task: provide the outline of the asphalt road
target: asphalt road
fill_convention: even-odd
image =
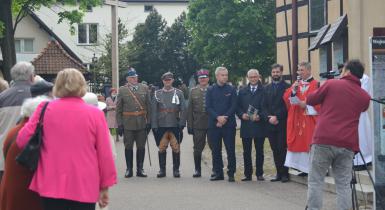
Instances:
[[[307,188],[305,186],[291,182],[287,183],[272,183],[269,181],[257,181],[247,182],[241,182],[238,180],[231,184],[227,180],[212,182],[209,179],[211,169],[202,163],[203,178],[192,178],[193,169],[192,144],[192,137],[186,134],[181,147],[181,178],[177,179],[172,177],[172,169],[171,148],[168,149],[167,172],[167,177],[160,179],[155,177],[159,169],[157,150],[152,134],[150,133],[149,138],[152,163],[152,167],[150,167],[147,154],[145,161],[145,170],[149,177],[145,178],[132,177],[128,179],[124,178],[125,167],[124,156],[124,147],[122,141],[116,143],[118,155],[117,161],[118,179],[118,184],[110,189],[110,203],[109,210],[148,209],[170,210],[177,209],[190,210],[188,209],[213,210],[239,209],[278,210],[298,210],[305,209]],[[333,194],[324,193],[324,209],[331,210],[335,209],[335,198]]]

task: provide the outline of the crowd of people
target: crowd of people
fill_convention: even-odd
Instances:
[[[212,154],[212,168],[211,181],[225,180],[222,154],[223,143],[227,154],[227,176],[229,182],[234,182],[237,167],[235,147],[237,116],[241,122],[239,135],[242,140],[244,169],[242,181],[252,181],[254,173],[257,181],[264,181],[264,141],[268,139],[273,153],[276,175],[270,182],[289,182],[289,167],[298,170],[300,176],[309,176],[308,209],[320,209],[322,205],[322,186],[327,170],[331,167],[336,180],[337,192],[337,205],[342,209],[349,209],[349,185],[354,155],[360,148],[365,135],[359,135],[359,119],[368,107],[370,96],[359,86],[364,70],[363,65],[356,59],[345,64],[340,80],[329,80],[322,84],[313,77],[310,62],[301,62],[298,67],[298,79],[291,86],[283,78],[283,66],[275,63],[271,68],[271,82],[263,86],[258,69],[250,69],[245,76],[249,83],[238,90],[228,82],[229,71],[224,67],[215,68],[215,83],[209,86],[209,71],[203,69],[196,72],[198,84],[187,94],[175,87],[173,73],[167,71],[161,77],[163,88],[153,91],[145,84],[139,82],[138,72],[132,68],[127,71],[126,78],[127,83],[118,90],[111,89],[105,103],[98,102],[97,94],[87,93],[86,80],[77,69],[65,69],[59,72],[53,84],[35,76],[33,66],[26,62],[17,63],[11,70],[13,82],[10,86],[4,81],[0,81],[0,142],[3,146],[0,164],[1,174],[0,196],[1,210],[30,209],[95,209],[95,202],[101,207],[106,207],[109,201],[108,188],[117,183],[117,174],[114,161],[116,154],[112,133],[123,137],[126,165],[125,178],[134,176],[134,152],[136,156],[136,177],[147,177],[143,166],[149,134],[152,130],[158,150],[159,169],[158,178],[166,177],[167,147],[172,147],[173,178],[181,177],[180,166],[181,147],[184,129],[187,125],[187,133],[193,137],[194,179],[202,176],[202,153],[207,142]],[[42,114],[44,135],[37,169],[33,172],[16,163],[15,159],[25,147],[38,126]],[[255,149],[255,173],[253,167],[252,152],[253,142]],[[371,161],[370,152],[366,152],[367,161]],[[20,196],[25,197],[26,202],[19,202]]]

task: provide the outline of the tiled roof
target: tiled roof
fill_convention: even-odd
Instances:
[[[85,73],[85,66],[69,55],[57,41],[50,41],[47,47],[43,49],[39,56],[34,59],[32,63],[35,67],[36,74],[56,74],[65,68],[75,68],[79,70],[83,73]]]

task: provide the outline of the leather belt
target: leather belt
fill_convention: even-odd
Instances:
[[[159,112],[171,113],[175,113],[180,111],[177,109],[160,109]]]
[[[142,110],[141,111],[129,112],[123,112],[123,115],[126,116],[140,116],[145,115],[148,113],[146,111]]]

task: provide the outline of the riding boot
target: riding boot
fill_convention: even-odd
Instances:
[[[179,178],[180,176],[179,168],[180,164],[180,153],[176,153],[174,152],[172,153],[173,157],[173,175],[175,178]]]
[[[193,175],[194,178],[201,177],[201,153],[199,152],[194,152],[194,159],[195,167],[195,171]]]
[[[160,171],[159,172],[157,175],[158,178],[161,178],[166,176],[166,162],[167,152],[158,152],[159,160]]]
[[[136,159],[137,161],[137,169],[136,176],[139,177],[147,177],[147,176],[144,171],[143,169],[143,165],[145,154],[145,149],[137,149]]]
[[[126,166],[125,178],[129,178],[133,176],[133,150],[131,149],[125,149]]]

